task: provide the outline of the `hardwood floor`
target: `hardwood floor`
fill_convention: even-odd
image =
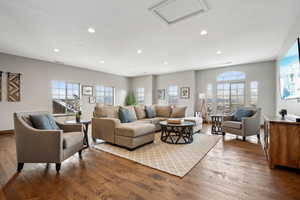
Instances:
[[[202,199],[207,200],[228,199],[232,200],[239,199],[247,199],[260,200],[265,199],[280,200],[300,199],[300,172],[296,170],[277,168],[273,170],[269,169],[261,147],[257,142],[256,136],[248,139],[245,143],[234,136],[228,135],[214,147],[202,161],[188,174],[183,179],[155,170],[116,156],[90,148],[84,151],[82,160],[76,155],[63,162],[60,174],[56,174],[55,164],[25,164],[23,171],[17,175],[16,170],[15,139],[13,135],[0,135],[0,199],[6,200],[25,199],[119,199],[134,199],[138,200],[149,199],[162,199],[166,200],[177,199]],[[210,127],[206,125],[203,129],[208,131]]]

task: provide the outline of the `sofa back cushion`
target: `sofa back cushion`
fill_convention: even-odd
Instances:
[[[114,118],[119,119],[119,108],[121,107],[117,106],[112,106],[102,105],[98,104],[100,105],[96,105],[94,112],[94,117],[103,118],[103,117]]]
[[[173,107],[172,109],[171,118],[184,118],[185,116],[187,107],[185,106],[181,107]]]
[[[127,109],[132,117],[133,121],[136,121],[137,119],[137,117],[134,106],[123,106],[120,108]]]
[[[146,106],[145,111],[146,113],[146,117],[149,118],[155,118],[156,116],[155,111],[154,113],[154,108],[151,106]]]
[[[156,116],[159,117],[166,117],[166,118],[170,117],[172,109],[171,106],[155,106]]]
[[[139,118],[139,120],[142,119],[146,118],[145,106],[143,105],[136,105],[138,106],[134,106],[135,112],[138,120]]]

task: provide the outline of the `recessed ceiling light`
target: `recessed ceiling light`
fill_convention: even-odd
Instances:
[[[59,52],[61,50],[56,48],[52,50],[55,52]]]
[[[100,63],[102,64],[106,61],[103,60],[101,60]]]
[[[89,29],[88,27],[88,32],[91,33],[95,33],[96,32],[95,29],[90,27]]]
[[[164,61],[164,64],[167,65],[169,63],[166,61]]]
[[[208,34],[209,33],[205,30],[202,30],[200,34],[203,36]]]
[[[137,51],[138,54],[141,54],[142,52],[141,48],[140,50],[139,48]]]
[[[221,52],[220,50],[215,53],[219,55],[223,53]]]

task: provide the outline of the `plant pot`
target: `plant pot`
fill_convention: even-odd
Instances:
[[[76,116],[76,122],[79,123],[80,121],[81,116],[80,118],[80,116]]]

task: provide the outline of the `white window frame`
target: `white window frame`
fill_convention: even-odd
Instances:
[[[136,91],[136,95],[137,103],[140,104],[144,104],[145,102],[145,88],[136,88],[135,93]]]
[[[81,89],[81,84],[79,83],[73,82],[61,81],[53,80],[52,82],[51,80],[51,85],[52,101],[61,101],[61,103],[65,103],[67,105],[71,102],[69,101],[74,101],[74,94],[78,96],[78,98],[81,98],[80,94],[81,92],[80,87]],[[74,113],[68,111],[69,109],[67,108],[68,106],[66,106],[64,114],[70,113]],[[65,86],[61,87],[54,87],[56,86],[55,83],[58,84],[62,84]],[[75,86],[75,84],[77,86],[77,90]],[[69,92],[72,91],[71,93]]]
[[[250,84],[250,105],[256,106],[258,102],[258,100],[259,94],[258,96],[259,88],[259,82],[257,81],[251,81]]]
[[[101,85],[97,85],[96,88],[96,102],[105,105],[109,105],[113,106],[115,101],[115,88],[113,87],[109,87]],[[111,98],[109,101],[108,98]]]
[[[168,104],[170,105],[174,105],[178,103],[179,97],[179,87],[176,85],[170,85],[168,88]]]

